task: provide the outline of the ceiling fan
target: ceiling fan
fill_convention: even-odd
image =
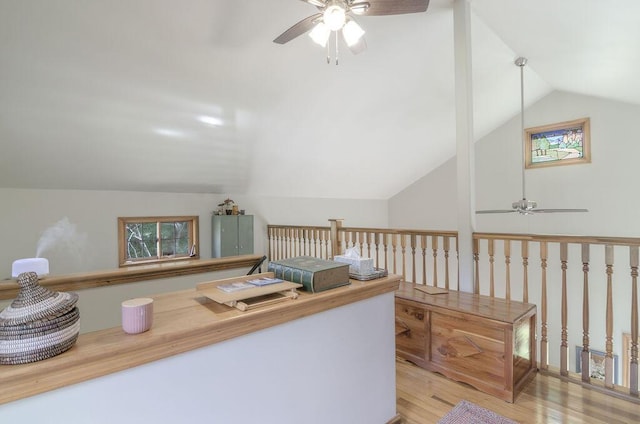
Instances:
[[[426,11],[430,0],[371,0],[367,1],[359,0],[301,0],[316,7],[320,12],[301,20],[273,40],[276,44],[284,44],[301,35],[310,31],[309,35],[315,43],[327,48],[327,64],[331,61],[328,42],[332,34],[334,34],[336,66],[338,62],[338,32],[340,32],[343,39],[350,51],[354,54],[360,53],[366,49],[366,43],[363,36],[365,32],[356,22],[352,15],[359,15],[372,16],[417,13]]]
[[[588,212],[588,209],[539,209],[536,202],[526,198],[525,191],[524,155],[522,155],[522,199],[512,203],[512,209],[484,210],[476,211],[476,214],[509,213],[516,212],[520,214],[525,215],[540,213],[571,212]],[[527,59],[523,57],[518,57],[514,63],[520,68],[521,96],[521,134],[525,138],[524,127],[524,67],[527,63]],[[525,146],[524,139],[520,146]]]

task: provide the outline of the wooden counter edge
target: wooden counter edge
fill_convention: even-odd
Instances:
[[[216,320],[214,312],[210,323],[192,328],[162,331],[154,338],[153,331],[137,335],[126,335],[119,326],[81,335],[73,348],[66,352],[53,358],[29,364],[0,366],[0,405],[9,402],[120,371],[250,333],[314,314],[397,290],[400,277],[392,275],[381,279],[364,282],[352,281],[351,285],[313,294],[304,294],[297,300],[238,314],[230,318]],[[99,348],[91,348],[91,340],[102,340]],[[189,308],[179,308],[164,313],[184,313]],[[115,340],[110,345],[108,340]]]

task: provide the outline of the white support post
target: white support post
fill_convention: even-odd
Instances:
[[[455,71],[456,121],[457,165],[457,195],[458,217],[459,291],[473,292],[474,275],[473,250],[472,236],[475,228],[475,209],[473,121],[472,73],[471,54],[470,21],[470,9],[469,0],[454,0],[454,49]]]

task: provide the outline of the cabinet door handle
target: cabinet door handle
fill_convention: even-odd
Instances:
[[[411,330],[409,326],[401,320],[397,318],[396,317],[395,322],[396,326],[395,333],[396,336],[403,335],[408,336]]]

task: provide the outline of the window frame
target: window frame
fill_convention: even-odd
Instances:
[[[199,217],[197,216],[146,216],[144,217],[118,217],[118,247],[119,267],[124,267],[149,264],[199,259]],[[161,237],[157,237],[157,256],[135,260],[128,259],[126,254],[127,250],[127,246],[126,225],[133,223],[156,223],[158,230],[158,234],[161,234],[160,228],[162,223],[170,223],[173,222],[188,222],[188,228],[189,246],[195,246],[195,254],[162,256]]]

